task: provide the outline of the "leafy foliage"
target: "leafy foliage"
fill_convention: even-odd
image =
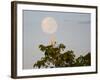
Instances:
[[[43,57],[34,64],[33,67],[39,68],[44,67],[42,68],[46,68],[50,67],[48,68],[61,67],[68,67],[83,66],[90,66],[91,64],[91,58],[90,53],[89,53],[84,56],[82,56],[82,55],[77,58],[75,58],[75,56],[74,51],[70,50],[66,51],[64,51],[66,47],[64,44],[58,44],[57,46],[51,45],[45,46],[41,44],[40,46],[39,44],[39,48],[43,53],[44,51],[44,57]]]
[[[84,56],[81,55],[81,56],[76,59],[76,61],[75,65],[78,66],[87,66],[91,65],[91,57],[89,52],[88,54],[87,54]]]

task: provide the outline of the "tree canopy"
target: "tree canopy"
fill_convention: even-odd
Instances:
[[[81,55],[77,58],[75,58],[75,55],[73,50],[69,50],[65,51],[66,46],[65,45],[61,43],[62,44],[54,45],[56,46],[52,45],[48,45],[46,46],[41,44],[40,46],[39,44],[39,49],[44,53],[44,57],[40,57],[42,58],[36,62],[33,66],[33,67],[40,68],[54,68],[57,67],[55,68],[60,67],[68,67],[83,66],[90,66],[91,64],[91,57],[90,52],[88,53],[84,56]]]

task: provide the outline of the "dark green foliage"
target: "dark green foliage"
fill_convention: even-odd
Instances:
[[[75,60],[75,56],[74,51],[70,50],[66,51],[64,51],[66,47],[64,44],[60,44],[56,46],[52,45],[45,46],[41,44],[40,46],[39,44],[39,48],[43,53],[44,51],[44,57],[43,57],[34,64],[33,67],[39,68],[43,67],[41,68],[49,68],[47,67],[52,68],[57,67],[55,68],[60,67],[68,67],[83,66],[90,66],[91,64],[91,58],[90,53],[86,54],[85,56],[81,56],[76,59]]]
[[[81,56],[76,59],[76,65],[79,66],[87,66],[91,65],[91,57],[90,53],[86,54],[85,56]]]

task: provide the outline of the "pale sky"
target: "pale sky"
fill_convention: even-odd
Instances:
[[[53,17],[55,19],[58,26],[57,30],[54,34],[58,44],[62,43],[66,45],[66,50],[73,50],[76,56],[83,55],[84,55],[91,51],[90,44],[90,38],[91,34],[90,31],[91,33],[90,29],[91,31],[90,25],[91,27],[90,22],[90,14],[88,13],[77,13],[61,12],[54,12],[38,11],[32,11],[24,10],[23,13],[23,69],[31,69],[33,68],[33,64],[43,56],[43,53],[39,50],[38,46],[41,44],[46,44],[44,45],[48,44],[48,43],[50,39],[50,34],[48,34],[44,32],[43,31],[41,26],[41,22],[42,22],[44,18],[49,17]]]

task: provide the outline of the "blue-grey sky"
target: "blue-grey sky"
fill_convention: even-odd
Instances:
[[[61,43],[65,44],[66,46],[66,50],[73,50],[74,52],[77,56],[81,55],[85,55],[86,53],[90,52],[90,35],[91,37],[90,32],[91,32],[90,25],[90,14],[88,13],[79,13],[63,12],[54,12],[38,11],[33,11],[35,10],[31,11],[25,10],[23,12],[23,69],[31,69],[33,68],[33,64],[43,56],[43,53],[39,50],[38,46],[41,44],[45,44],[46,46],[50,40],[50,34],[44,33],[41,27],[41,22],[42,22],[44,18],[49,17],[53,17],[55,19],[58,26],[57,30],[54,34],[56,38],[58,44]]]

